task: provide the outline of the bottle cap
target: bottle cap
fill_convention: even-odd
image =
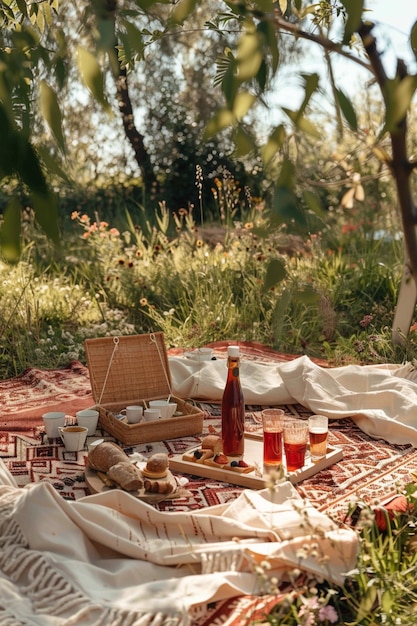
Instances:
[[[239,357],[240,354],[239,350],[239,346],[228,346],[227,351],[228,356],[231,357]]]

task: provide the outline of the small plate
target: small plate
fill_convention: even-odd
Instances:
[[[212,355],[213,353],[212,349],[208,348],[201,348],[191,351],[185,352],[184,355],[186,358],[195,360],[204,361],[208,361],[212,359]]]

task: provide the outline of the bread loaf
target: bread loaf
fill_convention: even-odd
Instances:
[[[223,452],[223,444],[221,436],[211,434],[204,437],[201,443],[201,448],[211,450],[213,453],[215,455]]]
[[[103,442],[95,446],[91,447],[88,454],[88,464],[92,469],[106,473],[114,465],[120,462],[129,462],[128,457],[124,451],[116,444],[112,442]]]
[[[110,467],[107,473],[108,477],[126,491],[135,491],[143,487],[143,483],[137,468],[128,461],[126,462],[120,462]]]

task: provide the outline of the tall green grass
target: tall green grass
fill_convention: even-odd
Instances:
[[[351,362],[398,362],[416,357],[416,338],[412,331],[401,349],[392,346],[391,329],[401,275],[403,254],[402,241],[388,231],[385,238],[376,238],[372,230],[359,224],[347,229],[343,219],[333,214],[317,233],[293,235],[286,225],[270,228],[262,202],[253,201],[240,221],[205,225],[197,224],[191,207],[172,214],[162,202],[151,216],[142,211],[140,220],[119,208],[117,227],[101,218],[99,208],[90,214],[75,210],[67,221],[59,249],[53,249],[32,224],[26,224],[26,247],[20,263],[14,267],[0,262],[0,374],[3,378],[15,375],[28,366],[55,367],[73,359],[84,359],[83,344],[85,337],[163,331],[168,345],[191,348],[218,340],[258,341],[283,352],[326,358],[335,364]],[[268,269],[273,260],[285,268],[285,273],[274,286],[264,288]]]

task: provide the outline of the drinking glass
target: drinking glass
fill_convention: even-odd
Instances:
[[[310,454],[313,462],[325,457],[327,452],[328,430],[328,420],[327,416],[321,415],[314,415],[309,417],[309,434]]]
[[[305,461],[305,456],[308,440],[308,421],[298,420],[284,420],[283,430],[284,448],[286,461],[287,471],[291,472],[303,468]]]
[[[262,413],[263,439],[263,464],[264,472],[280,469],[282,465],[282,438],[284,411],[281,409],[264,409]]]

